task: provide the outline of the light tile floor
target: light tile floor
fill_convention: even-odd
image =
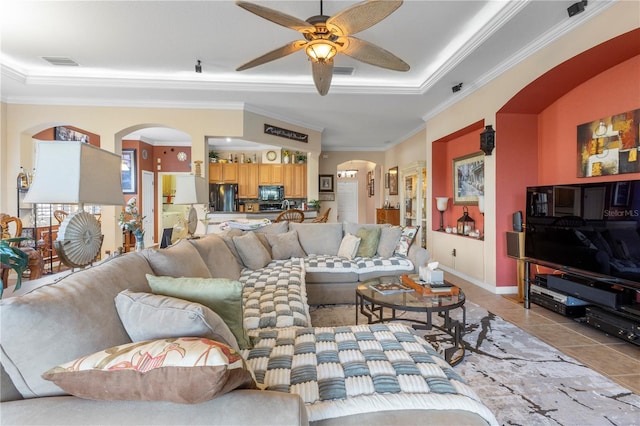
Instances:
[[[596,329],[532,303],[530,309],[525,309],[523,303],[518,303],[514,297],[497,295],[457,277],[447,274],[446,279],[463,289],[468,300],[481,306],[495,314],[525,330],[541,340],[637,394],[640,394],[640,347],[604,333]]]

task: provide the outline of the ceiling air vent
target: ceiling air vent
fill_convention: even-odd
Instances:
[[[79,66],[79,64],[73,60],[69,58],[65,57],[42,57],[44,60],[55,66]]]
[[[334,67],[333,70],[333,75],[349,75],[349,76],[354,74],[355,70],[353,67]]]

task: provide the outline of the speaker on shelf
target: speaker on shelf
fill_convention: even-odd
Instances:
[[[512,258],[519,259],[524,258],[524,240],[525,232],[511,232],[507,231],[507,256]]]
[[[513,213],[512,217],[513,221],[513,231],[516,232],[522,232],[523,230],[523,226],[522,211],[518,211],[514,213]]]

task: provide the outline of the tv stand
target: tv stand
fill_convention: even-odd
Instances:
[[[640,308],[639,297],[640,289],[632,283],[625,282],[607,277],[589,276],[571,271],[550,274],[540,275],[533,280],[530,273],[531,264],[545,266],[560,271],[564,270],[562,266],[525,258],[524,303],[525,308],[529,310],[532,299],[531,285],[535,285],[533,297],[535,303],[546,308],[567,316],[576,316],[569,313],[576,312],[575,306],[560,306],[559,297],[552,301],[546,294],[550,294],[584,302],[584,323],[611,335],[640,346]],[[545,294],[539,295],[541,286],[545,289]]]

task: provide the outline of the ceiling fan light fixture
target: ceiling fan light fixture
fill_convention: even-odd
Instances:
[[[329,60],[334,57],[337,53],[337,46],[333,43],[329,41],[325,40],[316,40],[308,43],[305,50],[307,54],[311,59],[315,61],[322,62]]]

